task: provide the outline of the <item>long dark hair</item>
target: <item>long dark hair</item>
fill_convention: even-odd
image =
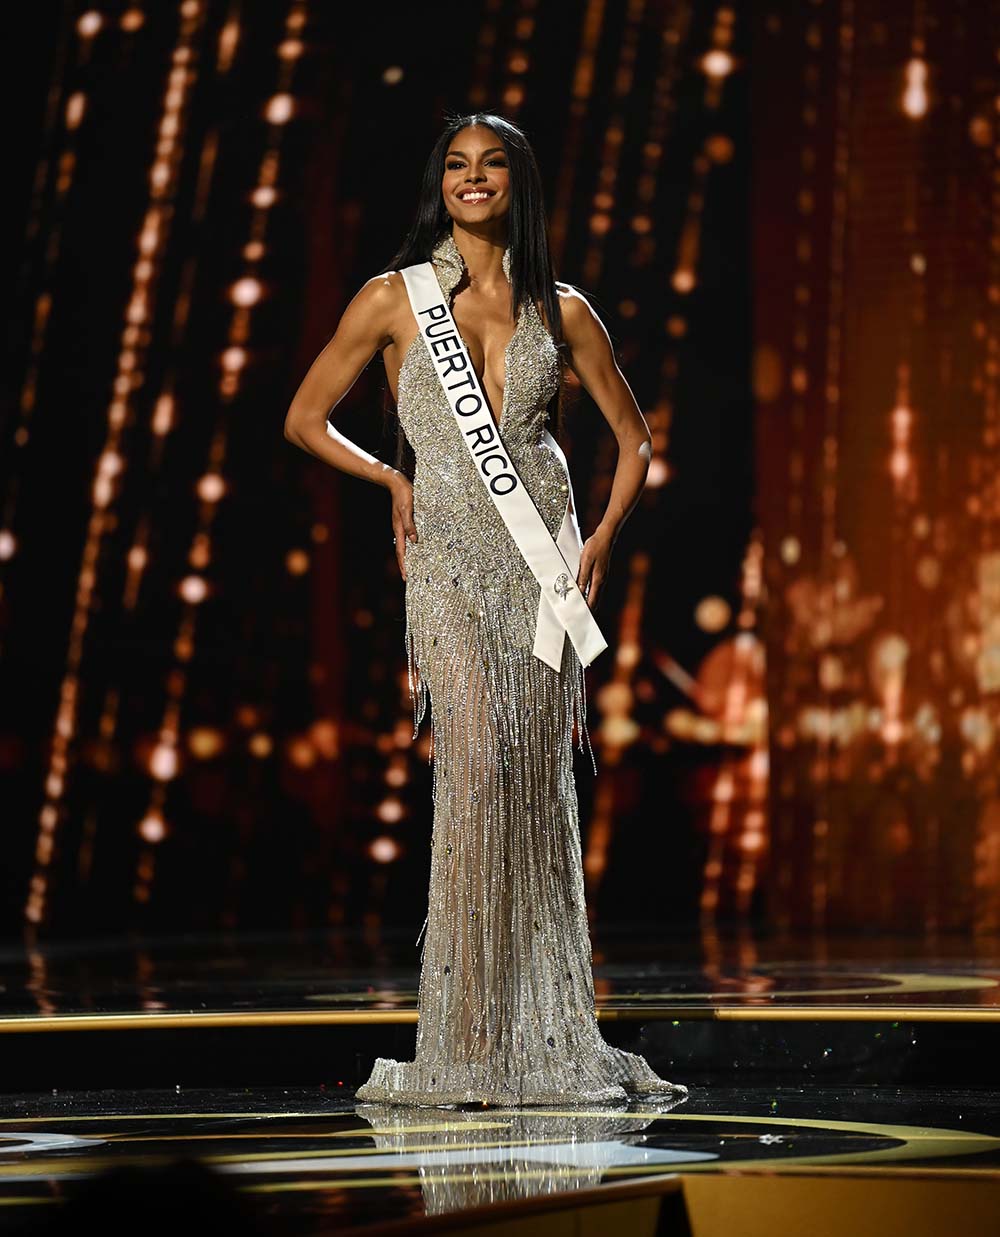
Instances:
[[[510,173],[510,204],[508,223],[512,317],[528,299],[541,303],[560,358],[560,384],[546,411],[558,439],[563,432],[563,364],[566,348],[562,330],[562,320],[548,240],[548,229],[540,176],[535,156],[524,132],[507,119],[493,112],[477,112],[463,115],[445,114],[446,124],[426,161],[415,218],[400,248],[379,274],[384,274],[412,264],[429,261],[435,246],[453,224],[444,204],[441,189],[446,154],[456,133],[475,124],[492,129],[505,149]],[[394,466],[412,480],[414,473],[414,453],[403,432],[386,381],[383,401],[384,427],[389,438],[395,430],[396,445]]]

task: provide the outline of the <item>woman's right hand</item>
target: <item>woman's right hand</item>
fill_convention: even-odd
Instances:
[[[418,538],[413,516],[413,485],[403,473],[397,472],[393,477],[390,487],[392,510],[392,522],[396,555],[402,579],[406,581],[405,551],[407,539],[415,543]]]

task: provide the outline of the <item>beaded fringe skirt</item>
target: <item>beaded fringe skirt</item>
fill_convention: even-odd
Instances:
[[[378,1058],[370,1077],[357,1092],[358,1100],[423,1105],[558,1105],[618,1102],[632,1094],[685,1094],[686,1088],[659,1078],[643,1057],[604,1042],[595,1015],[591,946],[585,904],[578,807],[573,771],[573,727],[588,745],[584,671],[568,638],[560,674],[510,639],[508,615],[491,609],[471,616],[460,606],[439,613],[432,647],[423,649],[408,620],[405,639],[416,736],[429,699],[431,710],[434,811],[429,892],[418,993],[419,1016],[414,1061]]]

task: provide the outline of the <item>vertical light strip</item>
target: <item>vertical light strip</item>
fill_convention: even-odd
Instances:
[[[146,475],[151,478],[160,472],[170,435],[177,427],[176,367],[170,366],[164,371],[159,392],[148,401],[152,408]],[[172,358],[183,358],[201,253],[195,248],[182,259],[177,291],[172,307],[172,319],[167,353]],[[126,556],[126,568],[122,598],[122,611],[133,612],[138,603],[149,560],[151,517],[147,507],[139,515]],[[195,230],[205,219],[219,148],[219,124],[214,124],[203,138],[192,204],[185,215]],[[117,684],[106,689],[98,724],[98,734],[94,757],[96,767],[104,769],[112,767],[116,742],[120,693]],[[238,43],[239,21],[242,0],[230,0],[228,12],[218,37],[215,64],[216,79],[220,85],[232,68]],[[97,813],[91,811],[84,825],[77,864],[81,885],[86,884],[90,871],[98,821]],[[214,490],[213,481],[201,478],[200,489]]]
[[[470,110],[483,109],[490,103],[491,95],[488,84],[491,79],[493,58],[498,52],[499,43],[498,32],[499,20],[506,10],[505,0],[486,0],[484,11],[479,23],[477,46],[470,75],[471,85],[468,97]]]
[[[681,63],[689,45],[691,10],[686,4],[676,7],[675,25],[664,24],[660,42],[660,63],[656,76],[647,134],[641,145],[641,159],[635,197],[637,204],[632,233],[632,250],[628,265],[638,268],[652,263],[662,242],[658,229],[653,226],[657,188],[677,103],[676,95]],[[647,492],[665,486],[671,476],[668,457],[673,407],[673,392],[678,370],[678,350],[671,342],[686,333],[686,322],[682,314],[671,314],[662,325],[666,338],[660,350],[659,391],[644,414],[652,436],[652,454],[646,482]],[[641,307],[629,297],[621,308],[630,317],[637,318],[641,310],[651,319],[653,311],[651,306]]]
[[[597,289],[603,271],[608,240],[614,227],[616,213],[624,215],[628,207],[618,201],[618,184],[626,131],[632,132],[634,140],[639,141],[638,125],[628,116],[628,105],[634,86],[635,63],[642,34],[642,21],[644,5],[633,1],[628,6],[624,19],[625,27],[619,46],[619,57],[614,76],[613,103],[600,154],[588,222],[588,241],[582,257],[583,287]],[[582,518],[587,527],[595,527],[603,516],[617,463],[617,443],[610,434],[602,433],[598,439],[588,488],[580,505]],[[645,216],[633,214],[631,221],[633,232],[652,227],[652,220]],[[622,308],[627,312],[635,304],[627,297]],[[574,375],[569,374],[569,385],[578,385]]]
[[[194,83],[198,41],[205,14],[200,0],[184,0],[179,9],[179,26],[162,104],[157,150],[149,170],[149,201],[138,239],[129,300],[126,307],[111,401],[107,407],[105,439],[94,469],[90,497],[91,505],[77,585],[67,654],[59,698],[35,846],[34,867],[24,913],[30,926],[42,923],[47,912],[51,865],[63,804],[69,752],[77,736],[81,685],[80,670],[97,585],[100,554],[105,534],[112,525],[113,508],[128,461],[121,449],[125,430],[132,416],[132,393],[140,387],[149,344],[148,324],[152,321],[172,219],[182,155],[189,97]]]
[[[708,794],[709,812],[708,840],[700,901],[702,927],[707,937],[714,935],[716,918],[723,912],[733,912],[740,918],[748,915],[768,846],[767,792],[768,774],[766,700],[762,692],[764,649],[755,634],[763,591],[763,540],[759,533],[753,534],[744,559],[741,580],[741,608],[736,625],[739,630],[732,643],[733,654],[724,693],[721,717],[716,738],[725,745],[726,754],[720,759]]]
[[[813,317],[816,302],[810,285],[817,280],[816,254],[825,252],[816,235],[816,206],[819,199],[818,124],[822,110],[824,82],[822,71],[823,27],[818,17],[807,17],[801,53],[801,120],[803,135],[798,163],[794,249],[796,269],[790,292],[789,380],[788,385],[790,435],[788,473],[784,488],[786,516],[779,552],[782,565],[789,573],[803,563],[807,547],[805,519],[809,418],[806,402],[823,389],[819,375],[811,373],[810,356],[814,346]],[[796,851],[796,788],[794,778],[781,778],[774,787],[773,810],[772,884],[781,893],[771,912],[776,927],[787,929],[790,925],[794,887],[797,876]],[[795,675],[782,673],[773,677],[781,683],[781,702],[776,712],[784,719],[796,716],[799,706]],[[785,726],[774,737],[783,750],[789,749],[796,739]],[[783,648],[779,651],[786,667],[794,654]],[[768,655],[778,657],[779,649],[771,648]]]
[[[641,737],[631,713],[633,703],[631,681],[641,657],[642,606],[646,595],[636,574],[648,572],[648,560],[638,555],[632,558],[623,622],[634,628],[629,639],[622,638],[613,679],[597,693],[596,703],[603,719],[597,734],[604,758],[597,778],[585,866],[591,900],[601,883],[613,837],[615,809],[613,790],[623,748]],[[695,162],[672,284],[675,293],[688,294],[696,285],[702,219],[712,163],[729,161],[732,153],[732,140],[711,132]],[[655,191],[654,170],[662,156],[678,58],[690,30],[690,12],[682,8],[675,26],[664,32],[653,115],[654,125],[643,144],[647,161],[640,174],[637,198],[652,205]],[[698,63],[705,76],[704,106],[709,117],[721,107],[725,83],[736,67],[731,50],[735,34],[735,11],[729,4],[721,4],[711,29],[708,49]],[[601,247],[611,224],[615,199],[609,188],[617,182],[619,143],[613,139],[607,149],[593,204],[592,239],[586,264],[593,280],[602,270]],[[669,390],[676,371],[676,349],[666,347],[661,364],[661,394],[648,420],[654,439],[654,454],[647,483],[653,490],[664,484],[669,473],[665,462],[670,414]],[[712,828],[723,844],[737,820],[741,825],[749,821],[753,838],[746,847],[762,845],[763,812],[732,814],[732,795],[725,792],[734,770],[722,764],[712,794],[714,801]],[[586,519],[589,524],[598,520],[613,469],[613,444],[603,443],[592,478]],[[755,681],[748,668],[759,652],[759,644],[750,632],[743,632],[736,638],[737,653],[747,661],[747,673],[736,672],[729,691],[740,699],[726,700],[731,714]],[[637,253],[649,259],[654,251],[652,215],[640,211],[632,219]],[[632,38],[626,37],[617,82],[624,98],[632,88]],[[757,866],[740,859],[743,888],[740,896],[748,902],[756,883]],[[667,322],[668,334],[680,334],[687,328],[676,314]],[[757,576],[748,566],[756,561],[752,549],[748,552],[744,584]],[[637,26],[630,34],[638,33],[638,11],[629,11]],[[623,127],[625,114],[620,108],[616,116]],[[708,896],[711,901],[714,884],[710,879]],[[748,600],[744,593],[744,619]]]
[[[984,302],[971,330],[978,350],[972,387],[982,395],[981,452],[973,458],[980,476],[970,478],[975,491],[969,497],[969,513],[980,521],[978,570],[975,587],[978,592],[978,629],[975,633],[976,671],[980,700],[962,710],[960,729],[965,741],[961,767],[967,776],[975,772],[982,797],[971,859],[973,875],[972,929],[978,937],[995,937],[1000,931],[1000,825],[995,773],[997,736],[1000,732],[1000,705],[995,697],[1000,676],[996,656],[1000,641],[1000,556],[997,551],[997,524],[1000,519],[1000,468],[997,461],[1000,442],[1000,209],[1000,136],[996,122],[1000,115],[1000,95],[995,78],[983,92],[985,105],[973,124],[981,145],[988,144],[989,194],[987,210],[989,242],[986,261]],[[984,749],[976,740],[984,734],[983,716],[988,716],[994,741]],[[937,859],[937,835],[932,834],[931,860]],[[984,122],[992,103],[992,129]],[[1000,50],[994,41],[994,57],[1000,56]],[[993,27],[999,24],[994,10]]]
[[[187,557],[192,570],[179,582],[180,614],[173,645],[174,663],[166,676],[165,699],[156,742],[149,760],[151,783],[149,801],[137,828],[141,843],[133,886],[133,898],[140,903],[148,902],[155,873],[157,847],[169,833],[166,804],[169,786],[181,770],[180,721],[189,679],[188,667],[194,653],[199,607],[213,592],[206,573],[212,562],[212,531],[219,502],[227,491],[224,468],[232,417],[232,406],[244,387],[245,371],[251,360],[250,341],[253,310],[265,292],[256,270],[264,254],[271,209],[279,198],[280,151],[285,128],[297,112],[291,88],[304,45],[301,38],[307,19],[307,0],[291,0],[281,40],[276,48],[277,82],[263,109],[266,124],[264,148],[258,166],[256,183],[250,195],[252,207],[248,238],[243,247],[244,270],[229,289],[232,310],[226,339],[220,355],[220,375],[217,391],[220,414],[197,490],[199,502],[197,523]],[[235,13],[225,28],[226,46],[234,47],[240,34]],[[267,743],[262,751],[268,755],[272,749]]]
[[[634,700],[632,682],[641,658],[641,621],[651,557],[645,551],[633,555],[628,567],[628,584],[614,645],[614,667],[611,677],[598,691],[596,700],[602,719],[594,741],[601,746],[602,759],[595,787],[592,813],[584,856],[584,868],[591,921],[596,914],[596,896],[606,869],[608,852],[613,838],[618,778],[616,771],[622,762],[624,752],[639,738],[639,726],[632,715]]]
[[[550,229],[553,264],[559,270],[569,233],[569,222],[574,206],[577,169],[581,166],[581,145],[583,134],[583,123],[593,96],[593,86],[597,54],[605,13],[605,0],[586,0],[583,17],[580,43],[570,97],[570,108],[565,127],[562,164],[557,180],[556,197],[550,212]]]
[[[41,143],[42,153],[36,166],[28,210],[21,284],[27,286],[36,240],[45,232],[40,267],[34,280],[37,289],[33,307],[26,368],[20,391],[12,437],[15,450],[7,480],[0,519],[0,599],[5,595],[4,565],[16,556],[20,547],[16,523],[16,510],[20,493],[19,456],[30,443],[31,421],[36,405],[41,360],[44,353],[53,297],[53,281],[61,250],[65,205],[78,168],[76,142],[87,115],[88,95],[82,88],[64,94],[65,85],[78,67],[86,66],[94,40],[106,25],[103,15],[92,9],[79,15],[74,22],[72,6],[64,7],[49,87]],[[131,10],[122,15],[120,26],[129,32],[142,24],[142,12]],[[49,185],[53,185],[51,205],[47,212],[45,206]],[[62,134],[56,131],[61,122]]]
[[[530,43],[537,30],[536,13],[540,0],[519,0],[513,26],[513,38],[505,57],[506,80],[499,93],[506,113],[513,118],[518,116],[526,97],[526,78],[532,64]]]
[[[915,448],[916,414],[912,392],[914,372],[918,362],[914,345],[925,332],[927,312],[926,249],[928,237],[922,233],[920,178],[919,172],[928,100],[922,0],[914,0],[913,28],[901,110],[911,121],[901,197],[901,232],[909,253],[906,311],[900,314],[894,404],[887,417],[887,451],[886,472],[891,482],[892,505],[886,573],[889,602],[886,618],[891,634],[876,645],[878,688],[881,699],[881,737],[888,767],[897,765],[906,736],[905,718],[906,644],[901,632],[914,599],[908,592],[915,582],[908,553],[915,503],[919,495],[919,458]]]
[[[619,778],[617,771],[626,749],[639,739],[639,728],[633,716],[633,680],[641,658],[642,614],[650,562],[648,553],[637,553],[627,563],[628,576],[614,654],[614,669],[594,698],[601,719],[593,740],[603,755],[595,786],[584,860],[590,919],[595,918],[597,895],[605,873],[616,821]],[[604,267],[604,252],[614,224],[621,155],[628,122],[627,105],[634,86],[635,64],[642,32],[643,3],[632,2],[628,6],[613,87],[614,102],[599,160],[589,216],[589,240],[583,256],[584,287],[596,287]],[[579,513],[585,528],[593,525],[602,516],[616,463],[617,443],[606,433],[601,437],[583,510]],[[670,42],[665,36],[660,48],[666,50]],[[585,65],[585,75],[592,75],[592,66]]]
[[[841,0],[838,41],[833,157],[833,185],[829,251],[830,273],[827,313],[827,330],[823,382],[823,433],[821,475],[821,518],[820,555],[824,570],[840,550],[838,530],[839,441],[843,372],[843,337],[845,326],[845,272],[847,253],[848,196],[851,148],[850,131],[856,31],[854,0]],[[815,930],[826,926],[829,897],[829,843],[832,740],[830,687],[821,682],[822,712],[827,723],[820,726],[817,744],[817,784],[815,814],[812,824],[813,852],[811,891],[811,923]],[[835,597],[832,589],[821,589],[820,622],[833,631]]]
[[[680,6],[675,25],[664,30],[651,125],[642,144],[645,161],[637,188],[638,201],[652,204],[656,183],[654,170],[660,163],[667,133],[666,122],[676,82],[676,66],[690,30],[690,9]],[[684,297],[696,288],[698,253],[708,178],[713,162],[729,160],[732,141],[712,133],[706,138],[704,150],[695,160],[672,282],[673,292]],[[709,48],[697,63],[706,78],[705,107],[709,116],[721,106],[723,85],[735,66],[730,50],[734,35],[735,12],[727,3],[720,6],[711,31]],[[650,490],[664,485],[670,475],[666,459],[672,403],[670,396],[676,374],[677,354],[674,346],[661,347],[661,391],[647,417],[654,444],[647,483]],[[615,200],[609,189],[618,179],[617,159],[623,144],[624,114],[619,110],[620,137],[606,151],[600,174],[600,188],[594,197],[591,224],[592,238],[585,258],[589,284],[596,282],[603,265],[602,240],[611,226]],[[584,515],[591,526],[601,519],[614,471],[615,447],[606,435],[600,440]],[[636,241],[632,259],[636,264],[651,260],[655,250],[653,215],[641,207],[632,216],[631,225]],[[683,313],[673,313],[665,324],[667,339],[685,335],[687,326]],[[619,67],[618,84],[626,94],[631,90],[631,52]],[[641,310],[630,297],[620,307],[626,316],[635,317]],[[637,19],[634,35],[640,34]]]
[[[619,45],[619,56],[613,82],[612,99],[599,158],[597,183],[591,197],[588,241],[581,263],[583,287],[599,286],[603,271],[606,240],[614,225],[616,209],[620,209],[617,199],[617,189],[620,178],[622,154],[626,147],[626,133],[630,132],[633,141],[638,141],[639,133],[632,133],[628,121],[628,107],[634,88],[636,63],[642,30],[642,16],[647,0],[627,0],[623,35]],[[632,219],[633,230],[652,230],[652,220],[641,215]]]

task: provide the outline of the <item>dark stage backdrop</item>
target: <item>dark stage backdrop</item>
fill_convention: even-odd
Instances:
[[[985,777],[993,735],[984,696],[951,706],[952,675],[991,691],[987,654],[968,650],[969,591],[990,561],[985,510],[972,511],[996,428],[996,165],[995,64],[958,107],[933,95],[934,126],[900,117],[907,23],[870,59],[844,60],[842,22],[853,21],[859,54],[874,23],[835,5],[795,5],[792,24],[773,9],[752,51],[747,17],[728,4],[660,0],[348,5],[317,0],[118,3],[25,7],[12,45],[28,71],[15,118],[24,145],[8,153],[8,201],[18,209],[3,246],[11,339],[4,371],[0,607],[1,914],[6,934],[362,926],[373,940],[389,927],[416,934],[425,909],[430,827],[429,724],[414,743],[403,646],[403,588],[393,557],[387,492],[333,472],[284,441],[281,424],[293,392],[353,293],[394,253],[414,210],[417,182],[445,109],[495,108],[527,128],[542,167],[558,276],[584,287],[604,321],[655,439],[648,486],[617,544],[601,619],[612,646],[589,671],[589,713],[599,773],[577,754],[590,911],[599,925],[641,921],[662,928],[762,918],[770,832],[768,703],[777,707],[782,861],[772,878],[782,916],[829,871],[815,856],[816,792],[839,782],[873,796],[875,763],[887,777],[918,768],[877,726],[865,735],[867,758],[840,764],[839,738],[814,755],[807,726],[838,717],[832,666],[807,605],[822,595],[841,635],[837,569],[847,573],[850,606],[898,580],[886,645],[852,646],[867,684],[863,714],[892,705],[881,726],[945,723]],[[591,400],[574,391],[565,436],[585,536],[603,513],[614,465],[615,440]],[[751,66],[766,88],[756,135],[763,459],[756,465],[765,520],[756,523],[751,374]],[[376,357],[338,411],[338,427],[383,458],[383,370]],[[941,624],[937,712],[899,690],[903,640],[927,643],[927,620]],[[844,210],[868,220],[844,147],[882,176],[863,244],[845,269]],[[907,265],[921,246],[939,290],[933,338],[906,324],[930,286]],[[975,33],[940,32],[927,52],[976,55]],[[895,845],[901,817],[870,815],[871,846]],[[765,578],[773,580],[769,692],[761,630]],[[916,457],[935,502],[891,464]],[[930,214],[920,193],[947,169]],[[837,472],[832,436],[853,427]],[[892,404],[920,404],[907,432]],[[843,110],[882,109],[877,125]]]

